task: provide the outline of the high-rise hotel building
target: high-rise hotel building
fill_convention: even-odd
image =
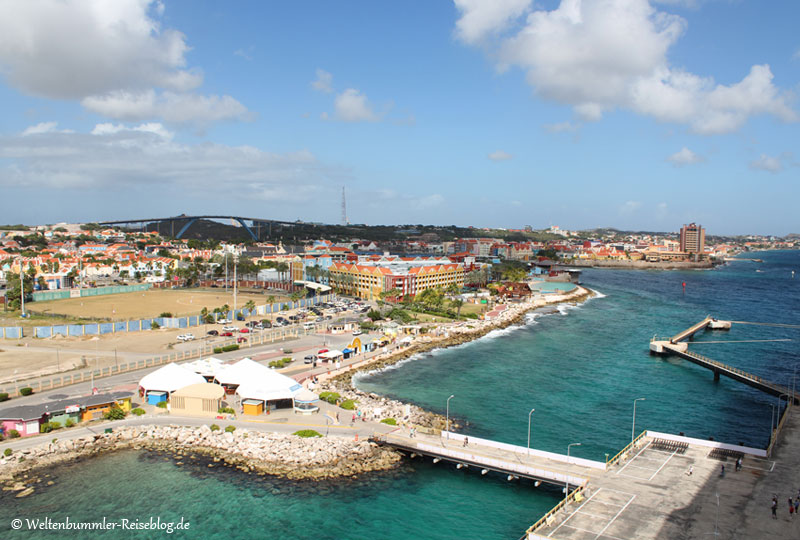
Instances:
[[[694,223],[682,226],[680,233],[680,250],[686,253],[702,255],[704,251],[705,239],[705,231],[701,226]]]

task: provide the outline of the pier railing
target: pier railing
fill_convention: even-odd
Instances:
[[[771,456],[774,446],[777,442],[779,434],[785,423],[789,415],[791,409],[793,405],[791,400],[787,400],[787,407],[785,408],[780,420],[775,428],[771,433],[770,441],[769,445],[767,449],[767,457]]]
[[[681,351],[681,353],[692,357],[701,361],[719,368],[736,374],[743,377],[757,382],[765,386],[771,387],[776,389],[781,388],[781,386],[770,381],[766,380],[761,377],[732,366],[723,363],[709,358],[700,354],[694,352],[688,351]]]
[[[588,483],[588,480],[576,488],[563,499],[548,512],[526,530],[525,534],[519,540],[526,540],[534,537],[530,536],[538,529],[544,526],[551,524],[555,515],[561,510],[565,508],[570,501],[579,502],[584,498],[582,493],[587,489]]]
[[[646,436],[647,431],[642,431],[633,441],[627,445],[614,456],[606,462],[606,470],[612,465],[616,464],[617,462],[621,460],[624,455],[631,450],[637,445],[640,440]]]

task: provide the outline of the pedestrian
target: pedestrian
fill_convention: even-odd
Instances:
[[[339,413],[340,412],[336,412],[336,422],[338,423],[340,422]]]
[[[771,507],[772,515],[773,519],[777,519],[777,497],[774,496],[772,500]]]
[[[352,415],[351,424],[354,423],[355,423],[356,418],[356,414],[354,412]]]
[[[468,445],[468,437],[464,437],[463,444],[464,447],[467,447]]]
[[[693,473],[693,466],[690,466],[686,473],[687,476],[691,476]]]
[[[725,467],[723,463],[721,466],[721,469],[720,476],[724,477],[725,473]]]
[[[737,460],[736,465],[736,471],[740,471],[742,468],[742,459],[740,456]]]
[[[788,500],[789,505],[789,509],[790,517],[794,518],[794,504],[791,497],[789,497]]]
[[[800,510],[800,496],[799,496],[795,498],[794,504],[795,510],[795,514],[797,514]]]

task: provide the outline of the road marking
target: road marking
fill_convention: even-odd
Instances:
[[[648,479],[648,481],[652,480],[663,468],[671,459],[677,452],[677,450],[668,458],[667,458],[658,470],[654,472],[652,476]]]
[[[634,457],[630,459],[626,465],[616,473],[618,475],[629,465],[643,452],[650,446],[651,442],[647,442],[649,443],[643,447]]]
[[[594,539],[597,540],[600,536],[604,536],[603,534],[607,529],[619,516],[630,504],[636,497],[636,495],[632,495],[630,499],[619,511],[603,529],[598,534]]]
[[[548,536],[552,537],[552,535],[556,532],[579,510],[589,503],[597,494],[601,492],[605,488],[600,488],[595,492],[587,499],[571,514],[551,532]]]

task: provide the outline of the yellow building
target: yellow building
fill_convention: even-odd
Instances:
[[[465,271],[462,264],[404,265],[395,264],[384,266],[375,264],[369,265],[362,265],[334,262],[329,269],[330,285],[345,294],[369,300],[379,299],[382,292],[395,289],[400,291],[400,296],[410,295],[414,296],[425,290],[437,288],[445,289],[452,285],[463,287]]]

